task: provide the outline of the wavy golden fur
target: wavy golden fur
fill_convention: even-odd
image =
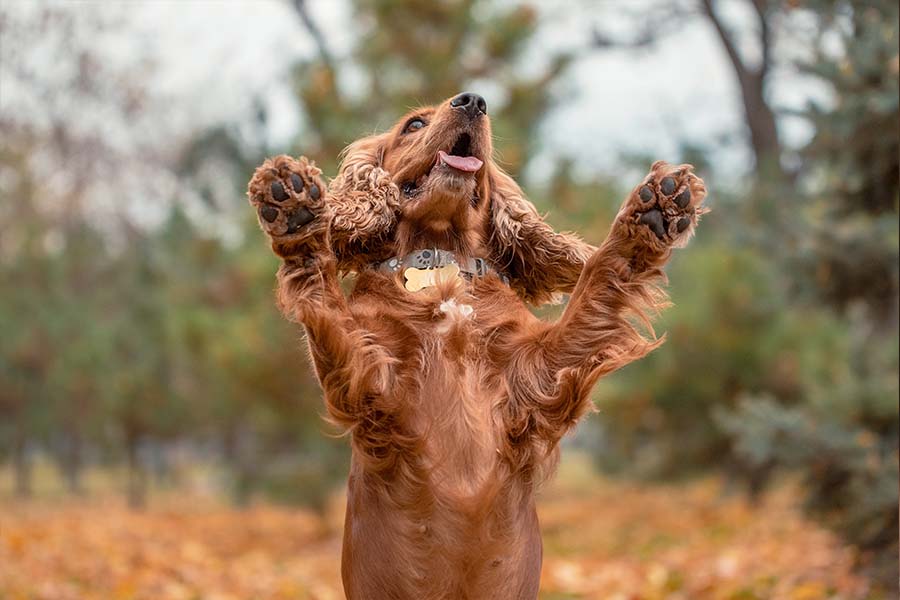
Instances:
[[[665,305],[662,268],[674,248],[687,243],[701,214],[705,188],[688,165],[653,164],[649,176],[628,196],[606,239],[597,249],[570,234],[557,233],[545,223],[513,179],[492,162],[491,132],[483,98],[464,93],[441,104],[412,111],[387,132],[351,143],[327,194],[318,169],[304,158],[279,157],[265,161],[251,181],[247,192],[276,253],[284,259],[278,274],[277,301],[286,317],[304,326],[330,420],[349,432],[352,450],[342,568],[346,595],[353,599],[537,598],[542,547],[534,503],[535,488],[554,465],[560,440],[591,407],[589,391],[597,379],[645,355],[662,342],[653,335],[649,318]],[[448,249],[461,258],[482,257],[494,268],[487,276],[443,281],[415,293],[403,288],[403,272],[385,273],[373,264],[423,248]],[[550,324],[535,317],[526,305],[546,302],[560,293],[572,293],[561,319]],[[347,298],[338,284],[341,272],[356,272],[355,286]]]

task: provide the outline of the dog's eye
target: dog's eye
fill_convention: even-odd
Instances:
[[[404,129],[404,133],[408,133],[419,130],[425,126],[424,120],[420,118],[414,118],[407,123]]]

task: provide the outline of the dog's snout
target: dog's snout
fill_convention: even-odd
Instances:
[[[451,107],[460,109],[465,111],[469,117],[473,119],[481,115],[487,114],[487,107],[485,99],[480,95],[468,92],[464,92],[451,99],[450,104]]]

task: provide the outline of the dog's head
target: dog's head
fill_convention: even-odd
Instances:
[[[543,221],[514,180],[492,161],[492,137],[487,105],[482,96],[464,92],[437,105],[411,110],[387,132],[357,140],[346,149],[339,174],[331,185],[332,234],[336,253],[344,269],[359,269],[374,261],[428,247],[439,247],[468,256],[487,258],[498,271],[505,273],[524,299],[537,303],[550,299],[555,293],[570,290],[592,248],[572,235],[556,233]]]

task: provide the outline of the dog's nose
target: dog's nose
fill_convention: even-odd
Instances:
[[[482,96],[472,93],[464,92],[451,99],[450,106],[454,108],[458,108],[463,110],[467,113],[469,117],[473,119],[480,115],[487,114],[487,107],[486,102]]]

